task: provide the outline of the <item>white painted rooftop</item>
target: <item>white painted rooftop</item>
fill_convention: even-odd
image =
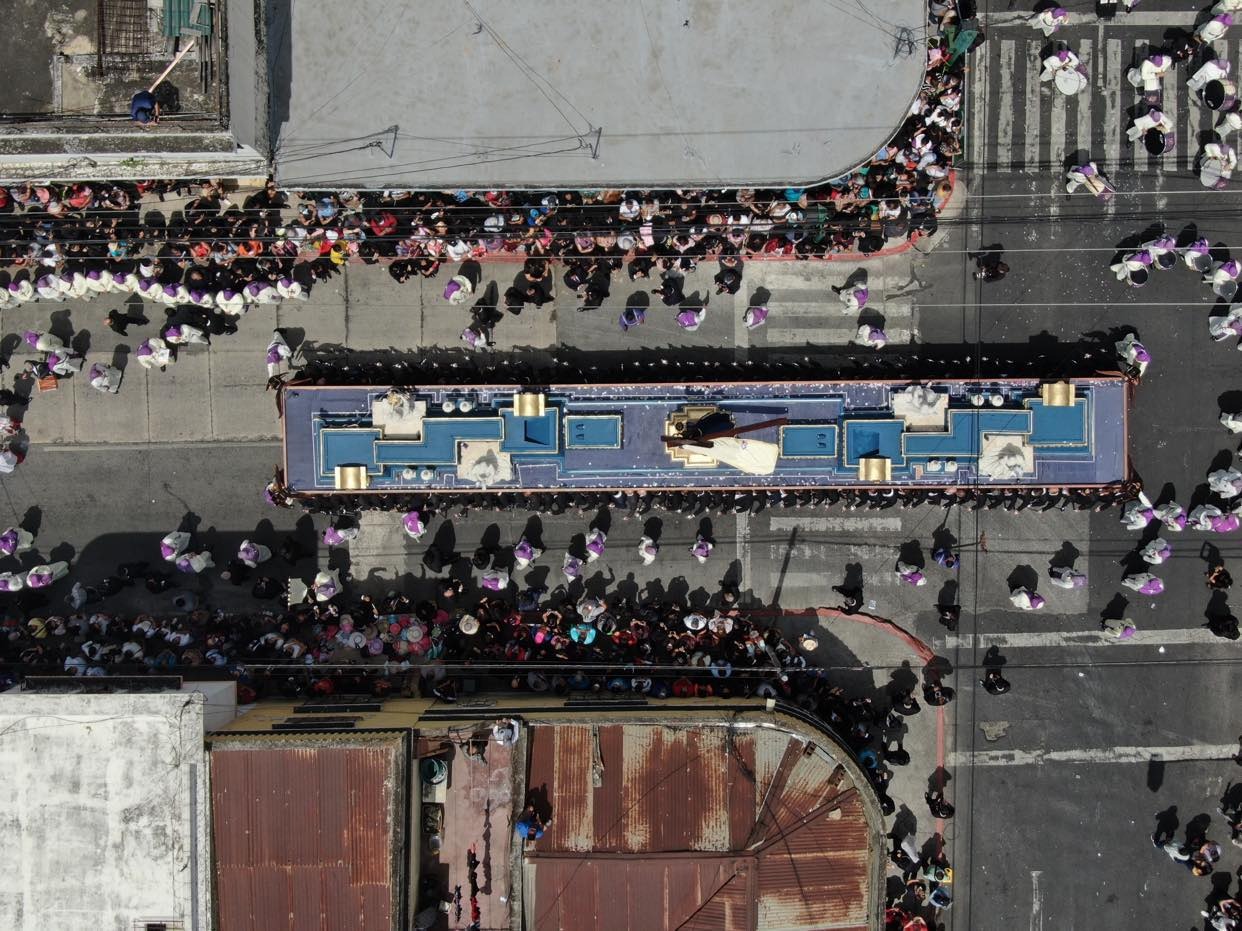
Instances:
[[[0,799],[0,928],[4,931],[144,931],[144,921],[180,920],[185,931],[211,931],[207,766],[204,745],[204,696],[188,693],[69,695],[12,692],[0,693],[0,770],[6,775]]]

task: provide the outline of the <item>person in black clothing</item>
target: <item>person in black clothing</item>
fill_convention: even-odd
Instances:
[[[113,310],[104,318],[104,322],[111,330],[124,337],[128,336],[127,330],[129,326],[141,326],[150,322],[143,316],[130,316],[125,310]]]
[[[660,288],[652,289],[652,293],[660,295],[663,303],[667,306],[678,306],[685,300],[684,288],[684,279],[681,275],[671,274],[663,274]]]
[[[851,615],[859,612],[862,606],[862,591],[860,587],[854,586],[836,585],[831,589],[842,596],[843,602],[841,609],[846,615]]]

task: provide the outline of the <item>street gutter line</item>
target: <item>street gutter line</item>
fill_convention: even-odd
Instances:
[[[244,447],[265,448],[278,448],[282,445],[279,440],[210,440],[151,442],[145,443],[40,443],[31,445],[41,453],[76,453],[102,451],[141,451],[157,449],[197,449],[206,448],[219,449],[223,447],[238,448]]]

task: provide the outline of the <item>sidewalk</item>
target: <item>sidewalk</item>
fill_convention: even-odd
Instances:
[[[461,332],[470,322],[470,306],[452,306],[442,297],[448,269],[434,279],[396,283],[382,266],[349,265],[339,277],[316,287],[308,300],[256,307],[241,319],[238,334],[215,338],[211,347],[184,347],[169,371],[146,371],[132,360],[132,351],[144,337],[155,335],[165,319],[165,305],[107,295],[91,301],[36,302],[0,312],[0,329],[7,346],[19,343],[10,360],[13,372],[38,355],[19,342],[26,329],[51,330],[92,361],[103,360],[125,369],[120,395],[107,397],[93,390],[82,375],[62,380],[58,390],[33,397],[26,424],[32,443],[81,444],[228,442],[275,439],[280,433],[272,395],[265,391],[264,350],[275,327],[283,328],[291,345],[309,350],[336,347],[416,353],[428,347],[462,347]],[[675,309],[664,307],[650,291],[659,281],[615,280],[611,297],[599,309],[579,313],[577,297],[564,286],[559,265],[555,300],[540,309],[528,308],[516,317],[506,314],[493,332],[495,352],[571,347],[596,352],[732,347],[801,350],[809,346],[845,345],[855,337],[860,315],[844,313],[831,290],[860,268],[867,271],[871,298],[862,316],[885,327],[892,343],[917,341],[918,327],[912,296],[914,251],[853,264],[751,261],[743,267],[743,289],[736,295],[714,294],[715,263],[704,263],[686,277],[685,294],[710,295],[706,320],[692,333],[675,325]],[[510,263],[482,264],[483,278],[476,295],[501,294],[522,271]],[[132,316],[140,309],[151,322],[120,337],[101,323],[108,312],[126,306]],[[617,321],[628,300],[655,297],[644,324],[626,334]],[[741,324],[742,313],[752,300],[764,302],[772,311],[766,326],[750,332]]]

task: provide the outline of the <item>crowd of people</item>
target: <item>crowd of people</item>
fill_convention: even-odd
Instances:
[[[704,257],[787,256],[806,259],[869,253],[936,229],[936,214],[950,196],[952,162],[960,152],[963,56],[954,56],[942,36],[928,40],[926,78],[899,132],[858,170],[814,188],[545,191],[281,190],[274,181],[243,197],[219,181],[31,183],[0,189],[0,268],[6,273],[0,306],[120,293],[202,310],[212,332],[228,332],[248,306],[299,297],[350,261],[385,262],[394,278],[429,277],[470,260],[515,253],[533,260],[525,286],[511,288],[504,298],[509,307],[544,303],[550,296],[551,272],[544,259],[564,260],[566,282],[589,307],[603,300],[611,274],[625,266],[631,279],[650,277],[658,268],[688,270]],[[444,289],[452,301],[463,290],[457,273]]]
[[[526,510],[557,515],[574,511],[586,515],[607,507],[624,512],[625,517],[659,511],[689,515],[743,513],[756,514],[768,509],[794,509],[838,506],[846,510],[961,506],[971,510],[1002,509],[1013,512],[1065,510],[1100,511],[1132,501],[1138,488],[1129,484],[1112,487],[1034,487],[991,489],[977,486],[921,489],[908,487],[814,489],[800,490],[789,488],[746,491],[588,491],[425,493],[336,494],[296,500],[285,488],[279,473],[266,488],[267,500],[279,506],[292,506],[295,502],[313,513],[346,514],[362,510],[408,511],[413,510],[463,516],[474,509],[504,512]]]

